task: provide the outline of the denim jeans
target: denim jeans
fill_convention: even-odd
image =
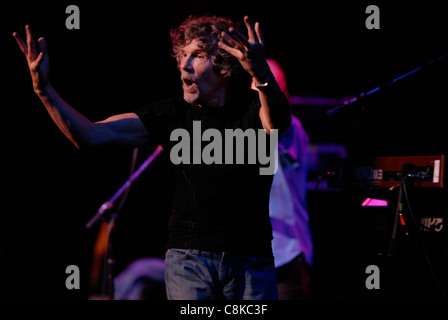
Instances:
[[[240,300],[274,300],[278,298],[275,267],[273,259],[264,259],[243,255],[224,252],[220,253],[188,249],[167,249],[165,263],[165,280],[168,300],[215,300],[219,299]]]

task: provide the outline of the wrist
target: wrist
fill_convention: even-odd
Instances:
[[[254,78],[254,84],[256,88],[260,90],[264,90],[268,89],[273,86],[273,84],[275,81],[274,77],[272,73],[270,73],[262,77],[260,77]]]
[[[257,67],[253,69],[253,76],[256,85],[261,85],[266,83],[270,81],[274,78],[274,76],[266,60],[262,64],[261,62],[255,65]]]
[[[270,70],[267,72],[265,72],[258,75],[254,76],[255,83],[257,86],[262,85],[269,82],[273,80],[274,76],[273,77],[272,71],[271,73]]]

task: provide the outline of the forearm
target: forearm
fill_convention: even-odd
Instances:
[[[288,130],[291,122],[291,109],[290,104],[286,96],[280,88],[273,76],[269,76],[263,83],[268,83],[266,88],[258,87],[259,96],[261,104],[260,117],[263,123],[265,129],[278,129],[280,133]]]
[[[35,91],[42,102],[54,122],[67,138],[78,148],[85,145],[88,145],[93,127],[93,123],[83,115],[69,105],[57,92],[49,83],[45,88]]]

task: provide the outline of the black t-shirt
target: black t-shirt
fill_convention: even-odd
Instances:
[[[257,92],[250,90],[244,95],[230,101],[221,107],[201,107],[189,104],[183,100],[173,98],[149,104],[135,111],[145,126],[151,141],[161,144],[165,151],[171,154],[171,150],[180,140],[171,141],[170,136],[174,129],[185,129],[190,135],[190,164],[181,163],[174,166],[174,190],[173,209],[169,224],[169,235],[167,248],[179,248],[223,252],[232,252],[261,257],[272,257],[271,241],[272,233],[269,215],[269,195],[272,182],[272,175],[259,175],[260,164],[249,164],[246,158],[243,164],[230,164],[225,159],[225,129],[255,129],[257,133],[262,126],[259,116],[260,103]],[[201,133],[210,128],[220,130],[222,138],[222,164],[204,164],[193,164],[193,131],[194,121],[200,121]],[[209,144],[209,141],[202,141],[202,148]],[[244,144],[246,154],[248,147],[248,140]],[[269,141],[268,135],[265,140]]]

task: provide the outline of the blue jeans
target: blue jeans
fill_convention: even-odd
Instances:
[[[168,300],[214,300],[218,299],[241,300],[274,300],[278,298],[275,267],[273,259],[262,259],[254,257],[224,252],[220,253],[188,249],[167,249],[165,263],[165,281]]]

